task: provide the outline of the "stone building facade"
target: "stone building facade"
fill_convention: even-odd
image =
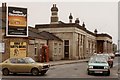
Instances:
[[[59,18],[57,14],[58,14],[58,7],[57,9],[56,4],[53,4],[53,7],[51,9],[51,19],[50,24],[37,24],[36,23],[35,28],[39,30],[39,32],[43,31],[47,31],[51,33],[52,33],[58,37],[63,40],[63,49],[64,59],[82,59],[90,57],[93,53],[97,52],[98,54],[99,52],[106,53],[111,53],[112,51],[112,37],[110,35],[101,33],[102,34],[97,34],[95,30],[95,32],[92,32],[86,29],[86,27],[84,21],[82,25],[80,25],[80,23],[79,18],[76,18],[75,22],[71,21],[73,20],[73,17],[71,13],[70,14],[69,19],[69,23],[65,23],[61,21],[58,20]]]
[[[103,53],[113,53],[113,46],[112,41],[112,37],[107,34],[97,34],[96,38],[97,44],[97,53],[100,53],[98,52]]]
[[[61,21],[58,21],[58,15],[57,17],[58,11],[58,9],[55,4],[54,4],[52,8],[51,9],[51,14],[52,12],[51,19],[51,24],[42,24],[44,25],[38,24],[34,27],[39,30],[39,32],[43,31],[47,31],[51,33],[52,33],[58,37],[63,40],[63,49],[64,59],[83,59],[91,56],[96,50],[95,45],[96,47],[96,38],[95,34],[91,32],[85,28],[85,26],[84,22],[82,26],[78,24],[80,23],[80,22],[78,18],[76,19],[75,23],[72,23],[72,18],[73,20],[72,14],[70,14],[69,19],[70,23],[65,23]],[[55,17],[53,18],[53,15]],[[52,20],[54,19],[55,19],[56,20]],[[53,13],[54,11],[54,14]]]

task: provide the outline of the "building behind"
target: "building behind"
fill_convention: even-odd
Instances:
[[[86,27],[84,21],[82,25],[80,25],[80,21],[79,18],[76,18],[75,22],[73,22],[73,17],[71,13],[70,14],[69,19],[69,23],[65,23],[61,21],[58,21],[59,18],[58,15],[57,16],[59,10],[58,9],[56,5],[57,4],[53,4],[53,7],[51,9],[51,19],[50,24],[37,24],[36,23],[35,28],[39,30],[39,32],[43,31],[47,31],[51,33],[52,33],[57,36],[61,39],[63,40],[63,50],[64,58],[67,59],[82,59],[90,57],[93,53],[97,52],[98,53],[112,53],[112,37],[109,35],[105,33],[99,34],[98,34],[96,29],[94,32],[94,33],[86,29]]]

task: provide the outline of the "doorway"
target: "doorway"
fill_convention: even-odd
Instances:
[[[69,40],[64,40],[64,57],[65,59],[69,59]]]

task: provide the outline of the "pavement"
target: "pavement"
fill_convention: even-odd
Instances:
[[[57,61],[53,61],[47,62],[51,65],[50,66],[62,65],[67,64],[79,63],[84,62],[88,62],[89,59],[82,59],[80,60],[63,60]]]

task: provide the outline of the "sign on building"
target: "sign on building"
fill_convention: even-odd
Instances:
[[[27,8],[12,7],[8,7],[7,11],[8,9],[7,13],[8,11],[7,16],[7,22],[6,31],[6,35],[9,36],[23,37],[27,37],[28,35],[27,19]]]
[[[10,58],[14,58],[13,57],[17,58],[21,58],[26,57],[26,50],[27,52],[26,48],[27,48],[26,42],[10,42]]]
[[[5,43],[0,43],[0,52],[3,53],[4,53],[5,49]]]

